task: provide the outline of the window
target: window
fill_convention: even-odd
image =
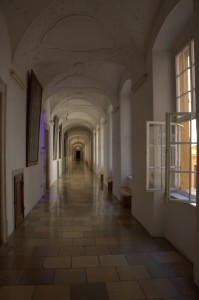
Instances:
[[[175,58],[176,74],[176,113],[166,113],[166,126],[164,122],[147,122],[147,190],[155,190],[166,189],[167,199],[172,200],[191,202],[196,202],[196,180],[197,158],[197,138],[196,119],[195,114],[196,110],[195,97],[195,70],[194,47],[194,42],[192,39],[188,44],[183,47],[177,54]]]
[[[165,186],[165,123],[161,122],[147,122],[147,146],[148,144],[147,151],[147,190],[156,190],[163,189]]]
[[[196,191],[195,187],[196,175],[196,164],[197,154],[196,150],[197,146],[196,131],[196,122],[194,113],[167,113],[167,126],[166,137],[167,135],[166,151],[167,155],[166,156],[167,160],[166,164],[167,168],[166,176],[167,198],[171,200],[177,200],[195,202],[196,198]]]
[[[195,202],[196,198],[196,172],[197,150],[197,134],[195,114],[196,110],[195,95],[195,69],[194,46],[194,40],[192,39],[189,43],[184,46],[177,54],[175,58],[176,66],[176,97],[177,113],[167,114],[167,170],[166,183],[168,199],[184,200],[185,201]],[[172,124],[176,124],[175,128]]]
[[[195,97],[195,70],[194,47],[194,41],[192,40],[179,52],[178,52],[175,58],[176,64],[176,96],[177,112],[196,112]]]

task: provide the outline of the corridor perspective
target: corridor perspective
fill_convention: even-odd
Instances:
[[[199,181],[197,176],[199,169],[198,143],[199,105],[199,0],[0,0],[0,300],[14,299],[25,300],[53,299],[88,300],[121,300],[142,299],[199,300]]]
[[[130,214],[128,209],[123,207],[90,170],[83,163],[74,163],[74,165],[54,183],[49,192],[32,210],[25,219],[24,223],[13,233],[6,246],[0,252],[0,299],[5,300],[13,299],[18,300],[94,300],[167,299],[185,299],[194,300],[199,299],[199,291],[193,283],[193,266],[168,242],[163,238],[152,238]]]

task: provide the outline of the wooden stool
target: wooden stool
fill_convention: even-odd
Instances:
[[[129,187],[127,186],[120,186],[119,188],[119,192],[121,196],[122,206],[124,207],[131,208],[131,191]]]

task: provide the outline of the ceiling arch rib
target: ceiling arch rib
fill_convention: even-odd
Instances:
[[[43,84],[47,84],[45,72],[41,72],[43,67],[50,63],[53,78],[58,69],[63,70],[79,61],[107,61],[114,62],[121,65],[131,73],[132,77],[136,77],[142,71],[144,64],[143,45],[147,42],[147,38],[148,29],[151,24],[160,0],[154,0],[152,5],[146,5],[146,0],[125,0],[125,4],[117,0],[115,5],[111,0],[105,1],[78,1],[78,6],[72,1],[66,1],[56,0],[51,3],[40,11],[24,30],[18,38],[18,43],[13,56],[13,66],[20,74],[25,75],[27,67],[35,68],[37,66],[39,73],[37,74]],[[139,24],[143,29],[138,33],[135,28],[139,28]],[[28,8],[28,4],[24,1],[23,6]],[[12,22],[16,21],[16,28],[18,28],[16,18]],[[138,18],[140,13],[143,18]],[[5,0],[3,0],[6,9]],[[129,17],[125,18],[125,14]]]
[[[59,119],[63,124],[63,126],[68,123],[69,124],[83,122],[89,124],[90,128],[94,129],[96,125],[104,115],[104,113],[102,109],[99,105],[94,104],[87,99],[77,98],[73,98],[75,99],[65,99],[61,101],[58,102],[51,113],[51,119],[56,115],[57,115]]]
[[[128,77],[132,80],[139,78],[146,69],[144,55],[148,39],[148,33],[152,25],[161,0],[153,0],[149,1],[143,0],[78,0],[74,1],[68,0],[42,0],[38,1],[32,0],[20,0],[20,7],[17,0],[0,0],[3,8],[10,33],[13,56],[13,68],[25,83],[27,70],[33,69],[43,86],[44,96],[43,106],[47,103],[51,114],[57,113],[61,119],[67,112],[63,104],[66,99],[71,99],[71,107],[70,119],[64,124],[67,128],[81,124],[89,128],[94,128],[95,124],[104,116],[110,104],[115,105],[118,99],[118,87],[124,72],[129,73]],[[97,107],[86,106],[87,101]],[[76,103],[81,100],[81,104],[77,107]]]
[[[84,145],[89,144],[91,136],[91,132],[88,130],[84,128],[78,127],[80,128],[74,128],[70,130],[67,131],[68,142],[73,146],[75,145],[79,145],[86,146]]]

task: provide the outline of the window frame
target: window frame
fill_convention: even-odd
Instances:
[[[186,42],[182,48],[175,54],[175,86],[176,94],[175,92],[176,106],[176,112],[196,112],[196,106],[195,85],[195,68],[194,39],[190,38],[187,43]],[[189,94],[190,92],[191,98],[191,107],[190,111],[185,111],[187,110],[181,111],[179,109],[179,105],[178,98],[179,100],[182,96],[183,98],[183,106],[184,108],[186,104],[185,101],[185,96]],[[185,91],[184,76],[185,72],[187,71],[190,70],[190,90]],[[185,67],[185,64],[184,53],[187,48],[189,49],[190,65],[191,66]],[[183,79],[182,82],[183,87],[183,91],[179,96],[178,93],[178,87],[177,80],[181,75]],[[177,71],[178,67],[177,59],[180,54],[181,54],[183,58],[182,63],[182,70],[179,74]],[[193,71],[194,73],[194,79],[193,76]]]
[[[161,171],[161,178],[164,177],[165,177],[165,164],[164,162],[164,166],[155,167],[151,167],[150,160],[150,148],[153,147],[157,146],[157,148],[160,147],[165,149],[165,141],[164,141],[163,145],[162,143],[158,144],[150,144],[150,125],[155,125],[165,127],[165,134],[166,132],[165,122],[155,121],[147,121],[146,124],[146,143],[147,147],[146,152],[146,167],[147,165],[146,172],[146,190],[150,192],[161,190],[165,190],[165,182],[163,183],[163,187],[157,188],[150,188],[149,185],[150,178],[149,171],[151,169],[155,169],[159,168],[163,173]],[[160,155],[162,158],[163,154],[165,157],[165,150],[164,151],[164,155],[162,151],[161,151]]]
[[[191,191],[192,189],[192,175],[196,173],[192,170],[192,150],[191,148],[192,144],[197,144],[197,142],[193,142],[191,137],[190,142],[181,141],[177,140],[178,141],[171,142],[170,128],[170,124],[172,124],[171,119],[174,116],[180,116],[182,117],[177,120],[180,121],[191,121],[195,119],[196,118],[196,114],[187,112],[182,113],[176,112],[177,113],[171,112],[173,113],[166,113],[166,171],[165,177],[166,181],[166,185],[165,183],[166,188],[165,193],[166,191],[166,197],[167,201],[173,201],[189,203],[196,203],[196,197],[193,199]],[[176,199],[175,197],[171,198],[170,195],[171,188],[170,187],[170,173],[171,175],[170,168],[171,170],[170,165],[171,156],[170,154],[171,144],[179,145],[179,146],[188,144],[189,146],[189,170],[185,171],[181,171],[179,170],[173,173],[179,176],[180,176],[181,173],[188,174],[189,174],[189,191],[186,193],[189,195],[187,200],[184,195],[180,197],[180,192],[178,198],[177,195],[179,193],[175,193],[176,195]],[[192,126],[190,122],[190,136],[191,136],[191,134]],[[177,156],[181,157],[181,154],[179,151],[179,155],[177,151]]]

